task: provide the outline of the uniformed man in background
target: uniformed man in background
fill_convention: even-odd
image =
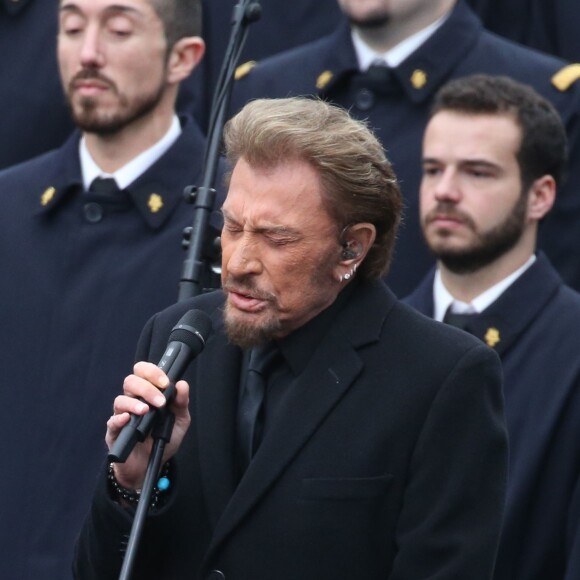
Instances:
[[[498,580],[572,580],[580,577],[580,481],[578,474],[580,460],[580,295],[565,285],[544,253],[536,250],[539,222],[551,211],[566,160],[566,135],[556,110],[529,87],[506,78],[478,75],[455,80],[442,89],[425,132],[420,207],[421,223],[427,243],[437,259],[437,266],[406,301],[427,315],[465,329],[495,350],[502,359],[507,424],[510,446],[510,463],[505,519],[494,579]]]
[[[135,346],[143,324],[154,312],[176,301],[184,256],[181,250],[182,230],[193,222],[193,211],[181,195],[187,185],[200,185],[205,147],[203,134],[191,119],[177,117],[174,106],[179,86],[202,58],[205,43],[200,39],[200,2],[187,0],[60,0],[58,58],[63,85],[77,130],[62,147],[0,173],[0,355],[3,401],[0,414],[3,436],[0,451],[4,464],[0,486],[0,577],[12,580],[63,580],[70,577],[73,543],[85,513],[102,457],[102,426],[121,378],[131,371]]]

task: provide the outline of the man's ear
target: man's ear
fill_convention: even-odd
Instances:
[[[186,37],[177,41],[171,50],[168,61],[167,74],[167,81],[171,84],[178,84],[189,76],[201,60],[205,52],[205,42],[199,37]]]
[[[358,223],[348,226],[341,237],[342,249],[340,257],[340,264],[348,266],[362,262],[376,238],[376,229],[374,225],[370,223]]]
[[[534,181],[530,187],[528,197],[528,219],[534,221],[540,221],[551,209],[555,201],[556,191],[556,183],[554,179],[551,175],[544,175]]]

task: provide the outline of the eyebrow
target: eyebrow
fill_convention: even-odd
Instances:
[[[458,162],[460,166],[477,167],[486,167],[492,169],[501,169],[501,166],[494,162],[483,159],[462,159]],[[445,163],[439,159],[430,157],[426,157],[422,159],[422,164],[440,164]]]

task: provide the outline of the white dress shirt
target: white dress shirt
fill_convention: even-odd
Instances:
[[[480,313],[498,299],[504,291],[520,277],[536,260],[536,256],[532,255],[525,264],[508,276],[476,297],[468,303],[454,299],[445,286],[442,280],[440,270],[436,270],[433,287],[434,311],[433,319],[442,321],[445,314],[450,306],[452,306],[451,312],[462,314],[472,314]]]
[[[96,163],[89,152],[86,145],[85,138],[81,138],[79,146],[80,163],[85,191],[89,189],[90,184],[98,177],[113,177],[120,189],[124,189],[139,177],[157,161],[174,143],[179,137],[182,130],[178,117],[174,115],[170,128],[164,136],[156,143],[123,166],[112,174],[104,172]]]
[[[377,62],[384,62],[388,67],[392,68],[396,67],[415,51],[434,34],[447,19],[449,14],[446,14],[425,28],[407,38],[391,49],[383,53],[377,53],[365,43],[353,28],[351,32],[354,47],[357,57],[360,71],[366,71],[373,64],[377,64]]]

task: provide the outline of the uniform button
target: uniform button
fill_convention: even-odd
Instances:
[[[208,574],[207,580],[225,580],[225,575],[222,571],[218,570],[212,570],[209,575]]]
[[[89,202],[84,205],[83,210],[84,215],[86,220],[90,223],[96,223],[100,222],[103,218],[104,213],[103,209],[101,205],[95,202]]]
[[[355,97],[355,106],[361,111],[367,111],[373,107],[375,102],[375,97],[373,92],[365,88],[359,90]]]

